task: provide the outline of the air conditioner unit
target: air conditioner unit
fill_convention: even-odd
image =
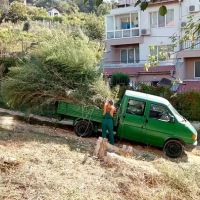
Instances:
[[[182,28],[186,27],[187,23],[185,22],[181,22],[181,28]]]
[[[141,29],[141,35],[150,35],[151,33],[150,29]]]
[[[195,12],[199,12],[199,5],[190,5],[188,9],[189,12],[191,13]]]

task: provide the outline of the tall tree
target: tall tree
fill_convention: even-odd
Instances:
[[[22,3],[20,3],[16,1],[17,2],[13,2],[11,5],[8,15],[8,20],[9,18],[12,22],[16,23],[17,21],[26,20],[28,16],[28,10],[26,6]]]
[[[106,96],[109,96],[109,91],[103,80],[101,72],[97,68],[99,58],[96,43],[88,41],[87,37],[77,35],[79,31],[76,31],[76,35],[57,30],[52,30],[51,32],[47,29],[43,39],[42,43],[38,46],[25,58],[23,63],[19,64],[17,68],[11,68],[9,73],[2,82],[2,92],[4,97],[8,104],[12,106],[31,105],[39,105],[52,102],[61,99],[71,101],[80,101],[86,104],[98,105],[104,100]]]
[[[59,2],[58,0],[40,0],[36,2],[36,6],[38,7],[49,8],[53,6],[58,6]]]
[[[6,14],[8,12],[9,8],[9,1],[7,0],[1,0],[0,9],[0,17],[1,19],[2,15]]]

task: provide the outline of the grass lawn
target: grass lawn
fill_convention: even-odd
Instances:
[[[126,158],[121,156],[115,162],[107,163],[91,158],[95,147],[96,138],[79,138],[70,132],[64,133],[64,137],[55,134],[61,130],[54,130],[37,126],[33,129],[28,128],[34,125],[25,124],[23,129],[11,128],[9,131],[5,126],[0,128],[0,200],[66,200],[70,199],[75,200],[90,200],[92,199],[113,200],[131,199],[136,200],[161,200],[195,200],[200,199],[200,159],[198,152],[185,154],[180,159],[169,159],[160,151],[154,148],[145,148],[139,145],[133,145],[134,151],[134,158]],[[17,160],[12,164],[8,164],[3,161],[8,157],[12,157]],[[22,127],[21,122],[15,122],[18,127]]]

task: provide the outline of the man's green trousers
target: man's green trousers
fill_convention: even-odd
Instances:
[[[109,140],[110,144],[114,145],[114,141],[113,130],[113,118],[111,117],[109,118],[103,118],[102,125],[102,137],[105,138],[106,138],[106,133],[108,129],[109,132]]]

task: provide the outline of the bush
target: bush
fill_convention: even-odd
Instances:
[[[0,70],[1,75],[3,75],[7,73],[8,73],[10,67],[15,67],[17,64],[18,59],[13,57],[8,57],[10,58],[0,58],[0,66],[1,66],[0,68],[1,72]]]
[[[6,102],[10,107],[33,106],[49,105],[58,100],[63,100],[67,101],[78,102],[89,105],[96,106],[101,105],[105,98],[108,97],[110,92],[103,80],[103,76],[100,70],[96,67],[98,64],[98,51],[96,43],[88,41],[87,37],[75,36],[70,33],[66,33],[57,30],[51,32],[44,42],[40,44],[32,50],[30,54],[25,56],[26,57],[25,61],[21,63],[16,67],[11,67],[7,76],[2,79],[2,94]]]
[[[53,17],[53,21],[61,23],[63,22],[63,18],[64,17],[60,16],[57,15]]]
[[[187,92],[186,92],[182,94],[178,94],[170,99],[170,101],[175,108],[176,108],[179,113],[187,119],[189,120],[200,121],[200,92],[199,92],[196,90],[192,90]]]
[[[169,99],[173,94],[173,93],[168,86],[150,86],[146,84],[140,84],[138,85],[140,89],[137,91],[141,92],[154,95],[163,97],[167,99]]]
[[[128,86],[130,82],[130,78],[128,74],[125,74],[121,72],[116,72],[112,74],[111,81],[111,86],[113,87],[117,85],[124,86]]]

